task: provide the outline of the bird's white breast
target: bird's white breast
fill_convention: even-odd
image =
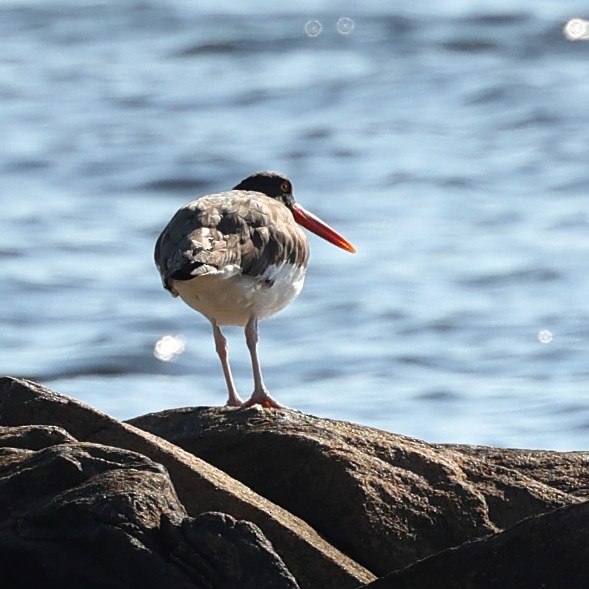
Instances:
[[[188,281],[173,281],[173,287],[185,303],[220,325],[245,325],[252,316],[263,319],[273,315],[281,310],[296,298],[303,287],[307,267],[286,262],[282,264],[270,264],[260,276],[251,277],[235,271],[235,267],[196,277]]]

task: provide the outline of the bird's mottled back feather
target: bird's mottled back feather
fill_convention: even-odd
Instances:
[[[234,190],[201,197],[181,208],[171,220],[158,239],[155,250],[155,261],[165,287],[175,295],[171,280],[186,281],[199,276],[219,272],[233,267],[243,274],[254,277],[262,275],[270,263],[285,263],[306,266],[308,259],[307,237],[297,224],[288,208],[279,201],[257,192]]]

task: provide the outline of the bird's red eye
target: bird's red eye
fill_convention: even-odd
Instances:
[[[285,181],[281,183],[280,188],[283,194],[290,194],[291,192],[291,186],[289,182],[287,181]]]

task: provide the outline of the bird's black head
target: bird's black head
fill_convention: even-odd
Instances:
[[[294,203],[294,198],[292,192],[292,185],[290,180],[281,173],[269,171],[257,172],[247,177],[234,187],[234,190],[239,190],[252,191],[262,193],[281,202],[288,207],[291,208]]]

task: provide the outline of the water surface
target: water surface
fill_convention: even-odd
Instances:
[[[261,324],[261,354],[267,385],[282,402],[306,412],[363,423],[433,441],[584,450],[589,444],[589,204],[589,146],[587,124],[589,43],[567,43],[561,27],[571,16],[584,16],[581,3],[487,3],[484,8],[464,8],[461,2],[392,3],[303,3],[284,11],[262,0],[239,9],[216,3],[133,1],[120,2],[0,1],[0,149],[1,373],[30,377],[123,419],[173,406],[223,404],[226,394],[208,322],[163,291],[151,258],[156,237],[176,209],[198,195],[229,188],[256,169],[278,169],[291,176],[298,200],[339,229],[359,250],[354,257],[311,236],[312,260],[303,294],[285,312]],[[253,385],[242,332],[228,329],[234,373],[243,396]],[[171,363],[154,357],[156,342],[166,335],[182,336],[186,350]],[[341,18],[351,19],[343,33],[336,26]]]

